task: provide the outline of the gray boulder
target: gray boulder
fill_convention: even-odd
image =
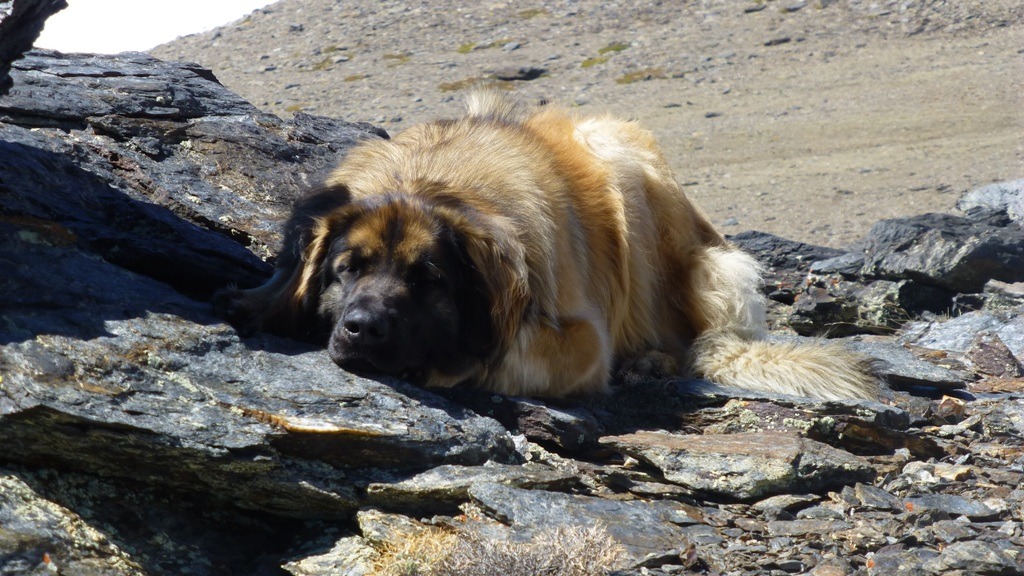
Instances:
[[[885,220],[874,225],[868,235],[863,276],[893,280],[910,279],[925,285],[964,293],[981,292],[988,280],[993,279],[1009,282],[1024,281],[1024,228],[997,216],[981,220],[945,214],[928,214],[914,217]]]
[[[649,463],[659,469],[667,480],[702,494],[740,500],[755,500],[778,494],[806,491],[819,491],[857,481],[871,481],[876,473],[868,462],[853,455],[814,441],[780,433],[682,435],[659,432],[639,432],[633,434],[603,438],[602,443]]]
[[[970,191],[963,195],[957,203],[957,209],[969,213],[982,210],[1003,211],[1012,219],[1018,223],[1024,222],[1024,179],[1014,181],[991,184]]]

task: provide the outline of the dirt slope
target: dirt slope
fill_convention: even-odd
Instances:
[[[648,3],[595,1],[495,2],[472,6],[442,1],[284,0],[221,29],[180,39],[151,51],[160,58],[195,60],[210,68],[228,86],[265,109],[286,116],[295,110],[381,124],[392,133],[416,122],[459,113],[458,90],[482,78],[530,98],[559,102],[589,113],[608,111],[634,117],[655,132],[685,188],[728,234],[752,228],[820,244],[843,246],[860,239],[878,219],[934,211],[951,211],[961,192],[988,182],[1024,178],[1024,6],[1017,0],[864,2],[831,0],[746,2],[724,0]],[[495,81],[494,76],[530,76],[519,68],[545,70],[537,79]]]

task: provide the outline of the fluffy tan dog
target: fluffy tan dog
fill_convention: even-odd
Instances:
[[[227,312],[239,326],[326,341],[330,355],[341,366],[395,375],[432,387],[465,383],[513,395],[559,396],[607,391],[612,371],[625,364],[646,365],[653,357],[662,370],[702,376],[728,386],[830,399],[875,397],[878,388],[863,359],[834,343],[782,344],[764,341],[764,303],[758,263],[728,243],[680,189],[650,133],[635,124],[610,117],[577,117],[556,107],[529,110],[499,94],[471,94],[466,117],[415,126],[388,141],[371,141],[353,148],[322,188],[296,204],[274,277],[260,288],[227,292]]]

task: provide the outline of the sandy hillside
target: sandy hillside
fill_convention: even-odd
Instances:
[[[494,2],[473,6],[433,0],[399,2],[371,0],[284,0],[216,31],[183,38],[151,51],[162,58],[194,60],[214,70],[223,83],[269,111],[286,116],[297,111],[377,123],[394,132],[416,122],[458,114],[460,89],[482,79],[534,99],[564,103],[587,113],[612,112],[636,118],[656,133],[684,187],[728,234],[754,228],[813,243],[843,247],[861,238],[877,219],[951,209],[962,191],[995,181],[1024,178],[1024,4],[1018,0],[844,1],[840,0],[635,2],[580,1]]]

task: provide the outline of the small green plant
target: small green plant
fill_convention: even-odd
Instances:
[[[666,78],[665,71],[661,68],[646,68],[638,71],[631,72],[619,77],[614,81],[619,84],[630,84],[639,81],[646,81],[656,79],[662,79]]]
[[[547,9],[543,8],[534,8],[522,10],[518,13],[520,18],[527,19],[531,19],[540,16],[548,15],[549,13]]]
[[[602,64],[608,61],[612,54],[623,51],[631,46],[629,44],[621,42],[612,42],[598,50],[598,56],[585,59],[581,64],[581,67],[586,68]]]
[[[312,66],[311,69],[315,71],[322,71],[328,69],[332,64],[334,60],[330,57],[323,59]]]
[[[381,58],[389,62],[388,65],[390,67],[398,66],[407,63],[411,58],[411,54],[407,53],[386,53]]]
[[[581,63],[581,68],[587,68],[601,64],[602,64],[608,61],[609,57],[605,56],[600,56],[598,57],[592,57],[585,60]]]
[[[613,42],[598,50],[598,53],[602,55],[610,53],[620,52],[625,50],[629,48],[631,44],[620,42]]]
[[[511,38],[503,38],[492,41],[480,43],[464,43],[457,48],[457,52],[463,54],[467,54],[476,50],[483,50],[506,45],[514,40]]]
[[[354,74],[347,76],[342,80],[345,82],[353,82],[365,79],[370,76],[366,74]]]
[[[468,78],[466,79],[450,82],[444,82],[439,84],[438,87],[441,92],[454,92],[459,91],[474,85],[482,80],[481,78]]]
[[[513,82],[498,80],[491,77],[472,77],[450,82],[445,82],[438,85],[440,92],[456,92],[475,87],[494,89],[504,91],[510,91],[514,89]]]

